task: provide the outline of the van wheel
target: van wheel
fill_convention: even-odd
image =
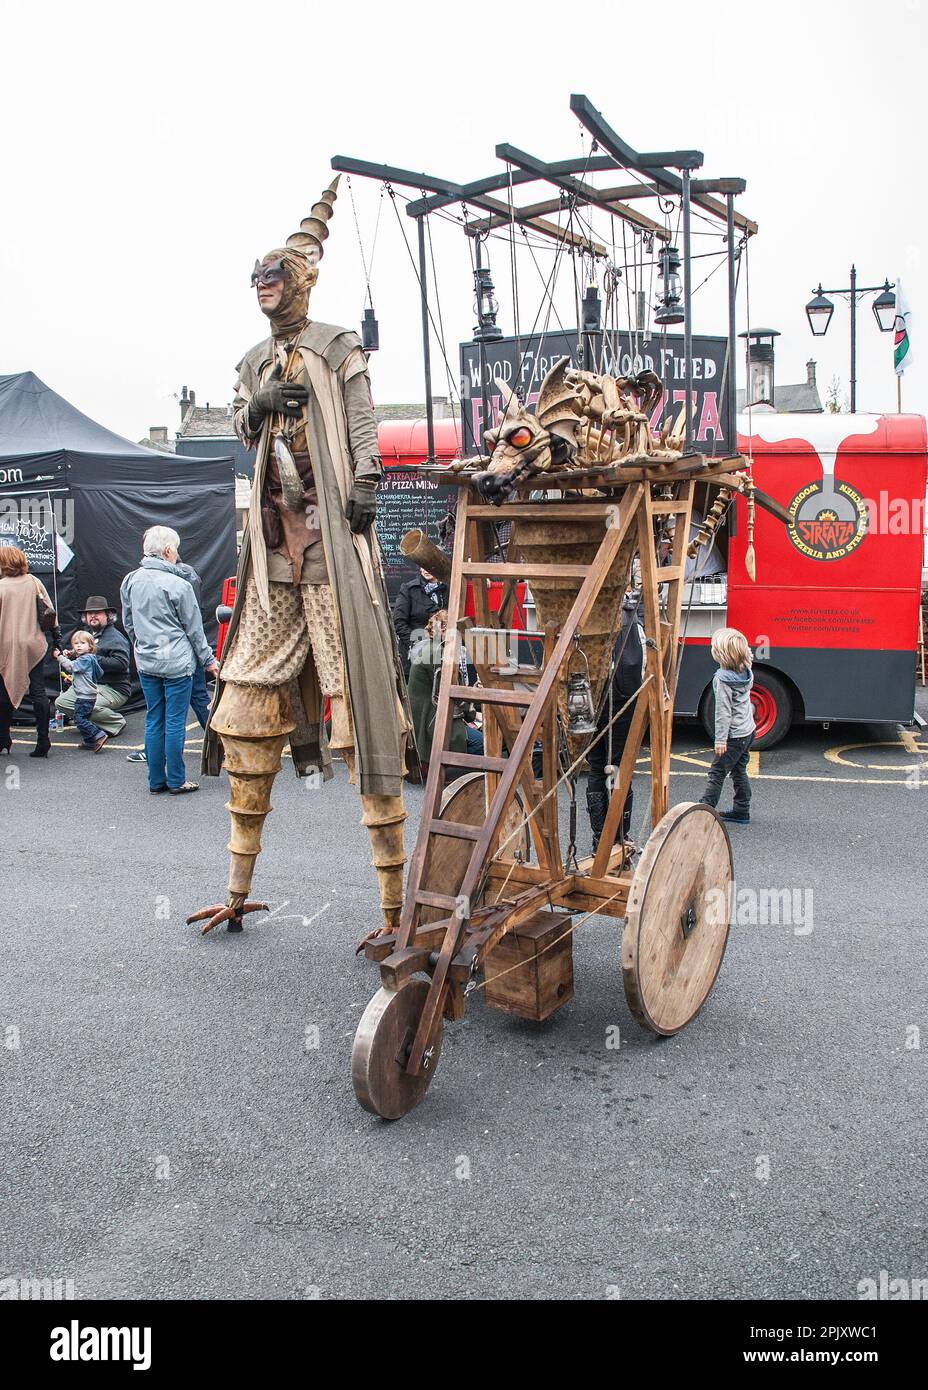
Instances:
[[[786,683],[773,672],[761,669],[756,673],[751,695],[756,725],[756,735],[752,748],[759,751],[773,747],[784,738],[792,723],[794,714],[794,699]],[[714,696],[711,684],[702,697],[699,713],[702,724],[710,740],[714,742]]]

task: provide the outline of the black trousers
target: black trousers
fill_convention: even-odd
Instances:
[[[43,669],[45,658],[45,653],[29,674],[29,694],[32,702],[36,727],[40,742],[47,741],[50,712],[50,701],[45,688],[43,677]],[[5,685],[0,676],[0,735],[8,735],[14,712],[14,708],[11,703]]]
[[[748,815],[750,810],[751,789],[746,770],[751,746],[754,739],[754,732],[741,738],[728,739],[726,753],[720,757],[716,756],[710,769],[707,787],[699,801],[715,808],[718,804],[726,776],[730,774],[733,786],[733,811],[737,814]]]
[[[594,851],[597,846],[605,821],[611,793],[605,769],[610,764],[618,768],[630,729],[633,707],[613,724],[610,731],[592,746],[588,755],[590,770],[587,783],[587,806],[593,837]],[[630,787],[624,806],[621,829],[622,836],[627,839],[630,831],[633,803],[633,793]]]

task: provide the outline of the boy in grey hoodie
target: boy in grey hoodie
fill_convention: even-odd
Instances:
[[[751,787],[746,770],[756,727],[750,694],[753,683],[751,650],[744,635],[736,629],[724,628],[714,633],[711,644],[712,657],[720,666],[713,680],[715,704],[715,756],[701,803],[715,808],[719,801],[726,775],[731,775],[734,796],[732,811],[721,813],[721,819],[738,824],[748,824],[750,820]]]

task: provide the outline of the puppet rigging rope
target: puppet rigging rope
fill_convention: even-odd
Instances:
[[[425,297],[426,288],[423,284],[396,204],[397,194],[390,184],[386,182],[385,187],[390,196],[394,211],[401,234],[420,292],[420,298]],[[427,315],[433,331],[438,341],[452,393],[452,400],[456,395],[459,407],[461,407],[461,395],[453,390],[453,377],[447,356],[443,334],[436,323],[430,307],[426,298]]]

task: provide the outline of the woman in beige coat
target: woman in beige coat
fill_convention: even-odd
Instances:
[[[39,623],[38,599],[44,609],[53,610],[46,590],[39,580],[29,573],[28,559],[17,547],[0,546],[0,753],[11,751],[10,727],[13,714],[28,691],[31,697],[37,730],[37,743],[30,757],[46,757],[50,746],[49,731],[50,704],[42,676],[42,670],[48,647],[47,639]]]

